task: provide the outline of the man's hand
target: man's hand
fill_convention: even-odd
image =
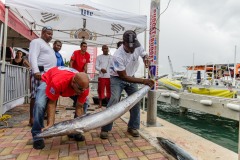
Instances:
[[[38,72],[34,74],[34,78],[38,80],[41,80],[41,74],[42,73]]]
[[[47,126],[41,130],[43,131],[51,127],[51,125],[52,127],[55,121],[56,104],[56,100],[50,100],[49,98],[47,105]]]
[[[143,83],[141,84],[147,85],[152,88],[154,86],[155,82],[153,80],[149,79],[143,79]]]
[[[107,73],[106,69],[103,69],[102,67],[101,72],[103,73]]]
[[[53,124],[48,124],[46,127],[41,130],[42,132],[53,126]]]
[[[147,54],[144,58],[144,63],[146,68],[148,68],[150,64],[150,60]]]
[[[77,118],[78,117],[84,115],[83,104],[78,102],[77,102],[75,110],[75,114]]]

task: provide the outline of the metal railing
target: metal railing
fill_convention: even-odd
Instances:
[[[1,96],[3,96],[3,104],[5,104],[23,97],[26,98],[25,101],[28,101],[28,97],[30,90],[30,82],[29,77],[30,79],[29,71],[27,68],[19,66],[8,64],[6,64],[4,87],[4,95],[0,95]],[[0,68],[2,64],[0,62]],[[1,76],[0,78],[1,80]]]

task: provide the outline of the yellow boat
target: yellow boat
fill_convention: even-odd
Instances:
[[[188,86],[187,88],[188,92],[196,94],[206,95],[219,97],[230,98],[235,98],[237,93],[238,92],[231,89],[225,88],[219,88],[209,87],[209,88],[202,86]],[[177,80],[172,80],[168,78],[163,78],[158,81],[158,85],[160,86],[160,85],[165,87],[171,90],[179,91],[183,90],[182,89],[181,81]]]

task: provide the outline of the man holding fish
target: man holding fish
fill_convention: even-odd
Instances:
[[[107,106],[107,108],[119,102],[121,94],[124,89],[128,95],[128,96],[138,91],[137,83],[148,85],[151,87],[154,85],[154,81],[149,79],[135,78],[134,75],[137,70],[139,65],[138,58],[142,57],[146,68],[148,68],[149,62],[146,53],[143,48],[138,41],[136,33],[131,30],[127,30],[123,35],[123,43],[114,54],[112,58],[112,61],[110,65],[110,69],[111,93],[111,97]],[[128,124],[128,131],[134,138],[140,136],[137,130],[140,126],[140,101],[134,107],[130,109],[130,118]],[[106,125],[101,128],[100,138],[104,139],[108,139],[108,132],[111,131],[113,123],[109,123],[111,124]]]
[[[74,95],[78,95],[78,99],[75,111],[75,116],[73,117],[78,117],[84,114],[83,110],[83,106],[89,93],[89,79],[86,73],[82,72],[78,72],[76,69],[61,66],[55,67],[49,70],[42,75],[42,80],[40,85],[37,90],[36,98],[35,103],[35,107],[38,108],[34,110],[34,120],[32,130],[31,129],[33,140],[33,149],[43,149],[45,146],[43,138],[36,137],[43,130],[47,129],[53,125],[55,120],[56,102],[60,95],[64,97],[69,97]],[[77,141],[84,141],[85,139],[83,135],[79,133],[80,134],[74,134],[70,136],[75,139]],[[45,107],[47,103],[47,125],[44,129],[44,117]]]

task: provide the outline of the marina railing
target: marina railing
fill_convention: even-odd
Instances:
[[[29,69],[28,69],[25,67],[18,66],[9,64],[6,64],[4,87],[4,94],[0,96],[3,96],[3,105],[5,104],[13,101],[24,97],[25,98],[25,102],[28,102],[28,97],[30,90],[30,82],[29,77],[30,79],[29,73]],[[3,63],[0,63],[0,68],[2,64]]]

